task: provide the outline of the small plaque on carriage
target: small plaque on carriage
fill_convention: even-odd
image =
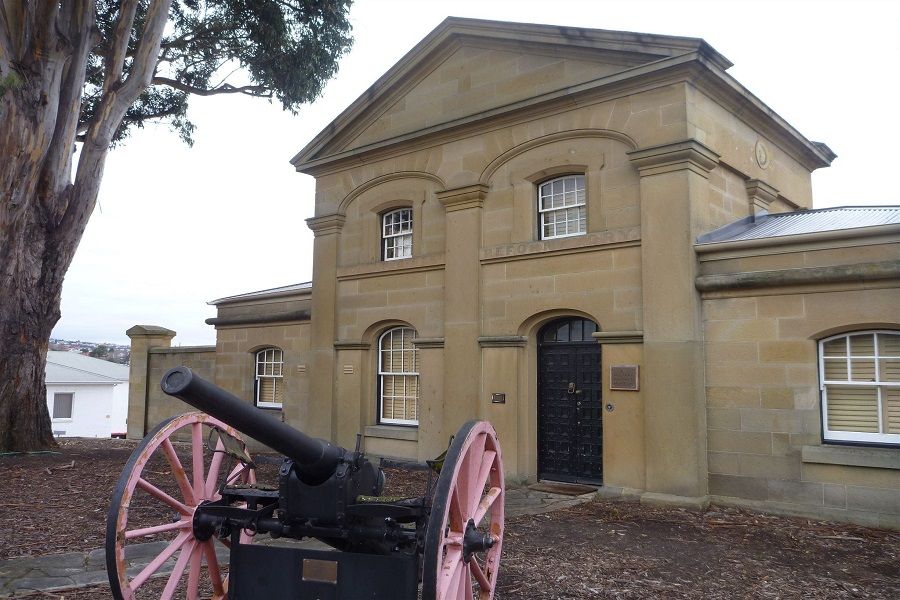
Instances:
[[[610,367],[610,390],[639,391],[639,369],[638,365],[614,365]]]
[[[332,561],[304,558],[302,561],[302,580],[336,585],[338,576],[338,561]]]

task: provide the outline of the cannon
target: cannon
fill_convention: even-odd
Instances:
[[[486,421],[470,421],[463,425],[441,457],[427,463],[431,469],[421,497],[384,497],[385,473],[360,451],[360,435],[352,451],[306,435],[196,375],[185,366],[169,370],[160,381],[163,391],[202,411],[183,414],[163,421],[144,438],[129,458],[114,491],[107,518],[106,561],[112,595],[117,599],[153,598],[278,599],[356,599],[490,600],[495,595],[503,540],[505,489],[500,445],[494,428]],[[257,458],[278,464],[277,486],[256,482],[256,467],[241,434],[257,440],[283,456]],[[312,548],[308,538],[325,543]]]

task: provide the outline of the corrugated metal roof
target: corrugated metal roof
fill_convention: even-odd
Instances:
[[[698,237],[697,244],[706,244],[768,238],[896,224],[900,224],[900,206],[854,206],[850,207],[839,207],[765,215],[753,221],[750,217]]]
[[[99,359],[77,353],[51,350],[47,353],[46,376],[46,383],[117,383],[127,381],[129,377],[129,366]]]
[[[300,283],[257,291],[235,295],[214,300],[209,302],[210,305],[216,305],[221,303],[271,296],[276,296],[298,291],[307,290],[312,288],[312,281]]]

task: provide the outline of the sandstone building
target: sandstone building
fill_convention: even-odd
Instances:
[[[604,492],[641,495],[642,500],[697,505],[712,501],[900,528],[900,207],[862,207],[812,210],[810,175],[836,157],[825,144],[808,140],[726,72],[732,63],[700,39],[448,18],[292,159],[297,170],[317,178],[315,203],[307,223],[315,235],[313,282],[217,299],[216,347],[171,348],[172,330],[143,326],[133,327],[129,436],[136,437],[184,405],[161,396],[156,384],[166,368],[181,363],[311,434],[352,446],[358,431],[371,454],[424,460],[440,453],[461,423],[473,417],[491,419],[502,439],[507,476],[516,480],[548,479],[602,484]]]

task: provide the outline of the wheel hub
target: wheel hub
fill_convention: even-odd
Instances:
[[[472,556],[477,553],[490,549],[495,543],[493,536],[478,531],[474,521],[470,519],[467,523],[463,538],[463,559],[467,564]]]

